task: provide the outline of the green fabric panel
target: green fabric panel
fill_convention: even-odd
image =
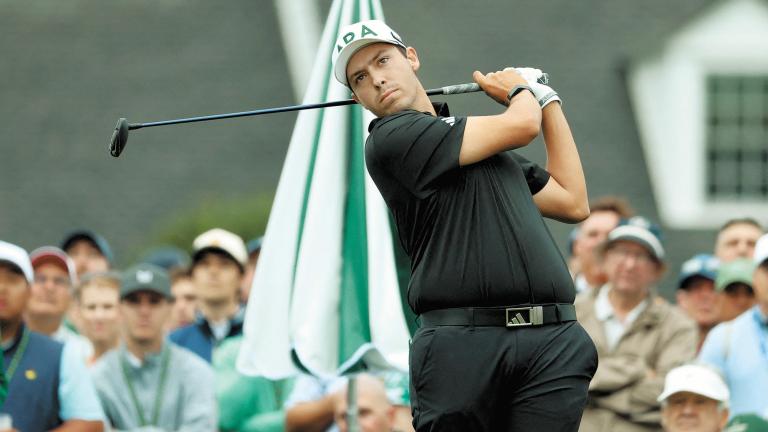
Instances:
[[[320,109],[310,158],[309,167],[307,173],[306,182],[299,224],[299,232],[297,238],[297,243],[296,254],[294,258],[293,281],[295,281],[299,254],[303,237],[304,224],[307,216],[308,204],[312,183],[317,152],[319,145],[320,136],[324,119],[325,109]],[[326,66],[325,76],[328,77],[324,83],[322,101],[317,102],[328,102],[328,93],[330,85],[330,80],[333,80],[332,59],[330,56]],[[333,34],[337,34],[340,26],[341,14],[342,9],[340,7]]]
[[[306,183],[299,225],[299,232],[297,238],[297,245],[292,278],[291,289],[294,285],[303,235],[304,225],[306,219],[308,202],[311,189],[312,177],[314,172],[314,168],[325,111],[325,109],[321,109],[316,126],[315,137],[313,144],[312,153],[310,160],[310,166],[307,174]],[[330,84],[330,80],[333,80],[332,61],[332,57],[329,57],[325,74],[326,78],[323,91],[323,101],[327,101]],[[300,361],[294,350],[292,350],[291,356],[296,367],[309,374],[309,370]],[[337,34],[339,30],[343,7],[340,7],[333,34]]]
[[[353,355],[361,345],[371,341],[368,307],[368,260],[364,160],[362,136],[362,110],[359,105],[348,107],[350,123],[348,145],[347,202],[346,200],[344,234],[342,255],[343,259],[341,279],[340,314],[340,324],[339,363],[343,363]],[[360,11],[356,10],[354,15],[356,21]]]
[[[243,338],[239,336],[227,339],[215,349],[213,356],[213,365],[216,381],[216,395],[219,408],[219,428],[223,431],[238,431],[245,430],[282,431],[284,420],[283,403],[293,383],[293,379],[274,381],[261,377],[246,376],[236,371],[236,360]],[[246,425],[260,424],[263,429],[247,429]]]
[[[347,194],[345,208],[342,248],[342,261],[339,312],[339,366],[345,362],[365,343],[371,341],[368,311],[367,227],[366,220],[364,162],[362,135],[362,111],[360,105],[354,105],[347,108],[348,119],[347,154]],[[354,0],[351,22],[360,21],[360,1]]]

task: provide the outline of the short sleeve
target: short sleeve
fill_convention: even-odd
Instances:
[[[60,366],[60,380],[58,392],[60,404],[60,417],[65,421],[74,419],[91,421],[96,420],[104,420],[105,418],[91,375],[86,368],[84,361],[80,356],[81,352],[77,345],[70,342],[64,344]]]
[[[544,169],[535,163],[514,152],[509,152],[521,167],[531,193],[533,195],[539,192],[548,182],[550,178],[550,174]]]
[[[394,179],[416,197],[423,199],[430,195],[436,190],[436,186],[444,175],[459,168],[459,157],[467,118],[449,117],[438,117],[414,111],[405,111],[396,115],[380,119],[371,132],[366,148],[366,162],[370,172],[383,172]]]

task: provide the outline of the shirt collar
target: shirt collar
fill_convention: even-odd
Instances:
[[[764,327],[768,327],[768,317],[764,314],[763,313],[759,305],[755,305],[753,308],[753,317],[758,324]]]
[[[607,284],[599,289],[595,303],[595,314],[598,320],[602,321],[606,321],[615,317],[615,313],[608,296],[611,289],[610,285]],[[634,322],[641,313],[646,309],[649,299],[646,298],[637,305],[627,314],[625,322],[627,324]]]
[[[447,103],[443,102],[432,102],[432,105],[438,117],[446,117],[450,116],[449,108]],[[375,118],[369,123],[368,130],[369,134],[373,130],[374,126],[383,118]],[[423,113],[431,115],[431,112],[423,112]],[[401,111],[391,115],[396,115],[401,113]],[[403,110],[406,111],[415,111],[413,110]]]
[[[608,298],[608,293],[610,290],[610,285],[605,285],[599,289],[594,305],[595,309],[595,315],[597,319],[601,321],[605,321],[614,316],[614,312],[612,307]]]
[[[124,344],[121,347],[120,352],[131,367],[138,369],[159,364],[163,353],[167,348],[167,344],[164,340],[160,351],[155,353],[149,353],[145,354],[144,359],[141,360],[128,350]]]

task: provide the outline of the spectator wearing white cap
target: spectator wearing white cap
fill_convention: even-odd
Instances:
[[[667,375],[664,389],[658,400],[662,406],[662,424],[666,432],[721,432],[727,423],[729,414],[728,406],[729,400],[729,390],[720,375],[710,367],[696,364],[689,364],[672,369]]]
[[[32,330],[24,323],[23,314],[32,295],[31,291],[34,275],[29,256],[22,248],[0,240],[0,325],[2,329],[3,375],[8,384],[7,398],[0,408],[0,412],[11,415],[14,428],[20,431],[74,430],[88,432],[102,431],[104,414],[99,403],[94,385],[84,363],[70,344],[63,344]]]
[[[699,361],[713,365],[721,371],[730,390],[731,396],[730,410],[732,415],[755,413],[763,416],[768,415],[768,398],[765,393],[768,388],[768,233],[758,240],[755,247],[753,260],[756,267],[753,274],[752,286],[757,304],[731,321],[720,324],[711,331],[706,340],[699,355]]]
[[[580,431],[589,432],[616,432],[657,431],[661,425],[661,408],[657,398],[661,391],[668,371],[694,358],[697,334],[695,324],[681,312],[667,303],[655,300],[655,285],[664,273],[664,250],[659,229],[644,218],[634,217],[612,230],[600,250],[608,282],[594,292],[581,294],[575,303],[579,321],[592,338],[597,348],[599,361],[598,368],[589,386],[589,403],[583,414]]]
[[[212,359],[213,348],[226,338],[242,334],[244,312],[240,303],[240,292],[245,266],[248,256],[243,240],[235,234],[217,227],[200,235],[194,240],[191,273],[197,297],[198,314],[194,323],[180,328],[172,332],[169,337],[173,342],[194,352],[210,363]]]

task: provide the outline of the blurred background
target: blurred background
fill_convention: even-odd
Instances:
[[[111,242],[118,265],[125,266],[154,245],[171,243],[188,250],[195,235],[217,225],[249,238],[263,233],[296,116],[292,113],[134,131],[121,158],[110,157],[106,146],[117,118],[143,122],[300,103],[330,0],[230,0],[225,2],[165,0],[1,0],[0,5],[0,81],[2,85],[0,153],[0,238],[32,249],[45,244],[58,244],[66,233],[77,228],[93,229]],[[479,2],[390,0],[382,2],[387,22],[420,52],[422,82],[429,88],[470,81],[473,70],[488,72],[511,66],[534,66],[549,72],[552,86],[559,92],[582,155],[590,196],[617,195],[627,199],[636,212],[661,223],[665,233],[671,270],[660,289],[670,295],[680,263],[695,253],[712,251],[716,229],[729,218],[749,216],[768,223],[768,5],[765,0],[525,1],[491,0]],[[502,108],[480,93],[447,98],[455,115],[496,113]],[[567,257],[567,239],[572,226],[550,222],[551,232]],[[539,139],[521,152],[540,163],[545,163],[543,145]]]

